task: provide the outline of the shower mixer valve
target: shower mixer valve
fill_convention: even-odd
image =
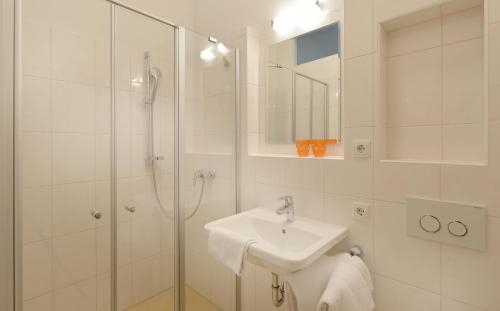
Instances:
[[[201,169],[198,170],[194,172],[193,183],[193,187],[196,183],[196,180],[199,179],[205,179],[203,180],[210,179],[214,179],[216,175],[215,172],[216,171],[210,170],[206,171]]]

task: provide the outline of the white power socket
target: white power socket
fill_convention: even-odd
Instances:
[[[370,206],[368,203],[358,202],[353,202],[352,207],[352,211],[353,219],[360,221],[370,221]]]
[[[368,140],[354,140],[353,143],[353,157],[360,157],[365,158],[370,157],[371,151],[370,141]]]

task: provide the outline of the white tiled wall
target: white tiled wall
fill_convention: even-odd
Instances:
[[[381,57],[380,67],[385,67],[386,73],[385,89],[380,90],[387,98],[380,104],[385,105],[386,159],[395,159],[464,162],[481,162],[483,158],[484,132],[483,69],[483,24],[484,7],[481,1],[465,2],[461,0],[455,0],[455,3],[432,7],[416,13],[384,22],[381,30],[384,40],[379,44],[386,49]]]
[[[256,153],[251,144],[255,140],[254,125],[244,123],[242,138],[242,203],[244,209],[251,209],[271,202],[281,195],[290,194],[294,196],[298,214],[334,223],[346,224],[352,229],[349,238],[338,250],[345,250],[354,244],[360,244],[365,251],[365,260],[372,271],[376,286],[375,297],[378,311],[424,310],[435,311],[499,311],[500,223],[500,197],[497,190],[500,186],[500,103],[496,89],[500,86],[500,64],[494,56],[500,53],[500,16],[495,8],[500,8],[499,0],[485,1],[487,20],[489,47],[489,83],[490,89],[487,151],[488,163],[482,166],[397,162],[381,162],[385,157],[384,137],[376,126],[388,122],[416,121],[418,125],[427,126],[424,137],[410,131],[395,134],[412,138],[399,149],[427,155],[445,153],[451,157],[460,151],[461,160],[472,159],[477,155],[474,151],[483,147],[473,144],[482,144],[481,140],[459,139],[479,132],[474,128],[464,128],[469,122],[478,123],[476,112],[455,107],[470,95],[468,87],[460,87],[461,96],[448,92],[450,106],[446,106],[446,118],[459,123],[453,131],[443,130],[448,143],[441,151],[441,135],[436,138],[426,120],[434,118],[441,123],[442,109],[435,110],[429,102],[434,100],[433,96],[423,100],[422,107],[407,107],[418,111],[400,111],[396,114],[381,115],[376,97],[381,73],[374,66],[378,47],[374,38],[376,25],[380,22],[439,4],[443,1],[356,0],[345,2],[345,15],[344,130],[345,155],[343,159],[303,159],[263,156],[247,156]],[[488,247],[486,252],[479,252],[406,236],[405,200],[408,195],[433,199],[477,204],[488,208],[487,236]],[[272,305],[270,291],[270,273],[250,264],[243,274],[243,311],[277,310]],[[419,56],[426,59],[417,66],[408,61],[408,77],[414,79],[423,67],[432,68],[432,45],[441,46],[441,30],[438,35],[439,42],[433,43],[434,38],[427,28],[422,33],[414,33],[415,39],[396,47],[402,53],[418,41],[427,47]],[[458,33],[447,27],[442,28],[451,45],[460,45],[464,53],[473,49],[478,29],[476,12],[472,10],[456,13],[472,16],[471,26]],[[238,41],[239,47],[251,55],[241,56],[249,72],[258,66],[258,49],[248,43],[256,36],[250,31],[245,38]],[[355,138],[372,140],[372,156],[367,159],[352,157],[352,142]],[[361,222],[351,219],[352,202],[366,202],[370,204],[370,222]],[[258,98],[242,97],[242,115],[245,123],[255,119],[255,107],[259,106]],[[454,24],[464,22],[453,15],[445,15],[446,23]],[[435,88],[430,75],[424,75],[427,91]],[[242,89],[253,83],[261,87],[259,83],[242,77]],[[429,146],[425,151],[415,146],[424,140]],[[436,88],[436,96],[441,96],[441,88]],[[242,67],[242,74],[251,75]],[[474,72],[474,64],[467,71]],[[449,83],[463,83],[452,79]],[[458,72],[449,72],[453,77]]]

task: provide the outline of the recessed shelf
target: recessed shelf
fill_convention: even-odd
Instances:
[[[484,127],[487,95],[484,91],[487,83],[484,71],[485,64],[484,53],[485,44],[483,39],[484,27],[484,9],[482,1],[454,0],[381,23],[379,37],[380,49],[378,56],[379,93],[381,134],[385,143],[381,145],[384,161],[408,163],[431,163],[457,165],[483,165],[486,128]]]
[[[320,160],[344,160],[344,156],[334,156],[316,157],[312,156],[304,157],[300,157],[296,155],[286,154],[269,154],[257,153],[259,154],[253,153],[255,154],[250,154],[247,156],[252,157],[259,157],[276,158],[280,158],[299,159]]]

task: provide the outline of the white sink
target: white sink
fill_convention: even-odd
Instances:
[[[246,212],[214,221],[205,225],[205,229],[209,231],[218,227],[233,231],[238,234],[255,240],[257,242],[250,245],[246,258],[250,262],[263,267],[272,272],[283,275],[304,269],[334,246],[343,240],[349,232],[346,227],[325,223],[302,217],[297,217],[293,223],[286,224],[286,215],[277,215],[274,210],[263,208],[258,208]]]

